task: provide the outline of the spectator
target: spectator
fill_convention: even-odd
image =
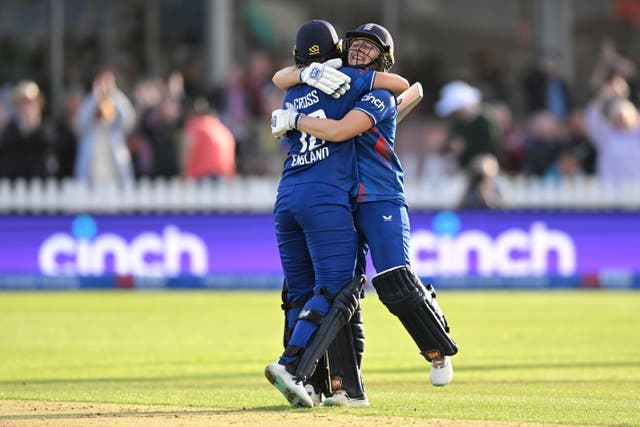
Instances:
[[[529,118],[526,141],[526,146],[524,159],[523,170],[526,174],[540,177],[544,176],[547,171],[556,161],[557,156],[560,150],[567,142],[563,139],[562,124],[551,112],[542,111],[533,115]]]
[[[419,140],[422,144],[422,149],[424,156],[421,166],[421,171],[415,175],[432,181],[445,180],[457,171],[457,161],[453,155],[446,153],[443,149],[448,136],[447,129],[444,124],[439,124],[434,122],[425,126],[422,134]]]
[[[135,83],[132,92],[132,101],[134,105],[137,117],[141,117],[149,110],[158,104],[162,98],[165,85],[161,78],[153,78],[151,79],[144,79]]]
[[[577,149],[567,145],[559,148],[555,161],[546,171],[544,175],[545,179],[555,182],[560,182],[566,179],[572,179],[580,176],[584,176],[584,172],[581,163],[581,158]]]
[[[203,98],[199,98],[195,101],[185,126],[184,161],[183,176],[191,179],[218,178],[222,177],[229,178],[236,176],[235,153],[235,141],[232,133],[212,112],[207,101]]]
[[[8,85],[0,85],[0,135],[10,119],[10,109],[11,87]]]
[[[499,208],[502,204],[502,196],[496,180],[498,176],[500,169],[497,159],[489,154],[483,154],[475,157],[472,162],[468,171],[467,186],[458,207],[464,209],[490,209]]]
[[[252,124],[250,115],[251,105],[251,98],[250,93],[245,84],[245,73],[243,68],[235,64],[230,67],[224,84],[216,88],[213,92],[211,97],[214,107],[219,113],[219,118],[232,132],[236,141],[236,149],[238,172],[243,175],[247,170],[251,170],[248,163],[253,160],[248,146],[250,140],[249,135]]]
[[[269,118],[272,110],[279,107],[282,99],[282,94],[273,87],[271,80],[273,73],[273,65],[271,56],[262,51],[251,52],[244,76],[245,89],[249,102],[249,110],[250,116],[247,128],[247,133],[242,150],[242,164],[241,169],[244,174],[257,175],[271,174],[280,170],[281,162],[274,171],[271,160],[276,153],[276,146],[273,142],[269,126]]]
[[[436,105],[436,113],[442,117],[451,117],[451,124],[446,149],[450,151],[456,155],[459,167],[464,170],[468,168],[475,157],[482,154],[490,154],[499,159],[499,141],[495,122],[490,112],[481,102],[481,95],[480,91],[464,82],[460,81],[451,81],[441,89],[440,98]]]
[[[611,39],[606,38],[602,40],[600,47],[599,55],[595,66],[591,74],[590,83],[593,90],[597,91],[603,86],[618,78],[624,79],[629,87],[636,86],[636,76],[637,68],[633,60],[618,53],[614,43]],[[633,102],[637,104],[637,91],[631,90],[625,95]]]
[[[525,148],[526,133],[522,125],[518,123],[514,122],[511,108],[505,102],[494,102],[489,104],[495,121],[498,134],[498,139],[501,143],[500,153],[501,155],[500,162],[502,172],[509,174],[516,174],[522,172],[524,161],[526,146]]]
[[[560,74],[557,66],[555,54],[548,52],[542,52],[538,57],[534,66],[526,72],[523,82],[524,89],[527,102],[527,112],[532,113],[541,111],[545,111],[549,112],[559,119],[565,119],[573,109],[571,94],[568,85],[565,80]]]
[[[137,148],[134,152],[134,161],[138,174],[155,178],[159,177],[168,178],[180,175],[180,157],[183,121],[181,100],[182,96],[182,91],[175,87],[177,78],[175,73],[168,79],[166,84],[162,83],[160,88],[161,96],[157,103],[144,112],[135,136],[133,140]]]
[[[245,79],[244,81],[246,90],[250,98],[250,105],[252,108],[251,114],[256,117],[266,117],[269,113],[265,98],[265,91],[271,88],[271,79],[273,68],[271,57],[265,52],[258,51],[251,53],[248,66],[246,68]]]
[[[165,98],[183,99],[183,84],[182,73],[173,73],[168,78],[166,82],[161,78],[146,79],[134,84],[133,97],[134,105],[136,109],[136,116],[140,118],[134,131],[127,141],[131,156],[136,177],[145,176],[157,176],[155,169],[156,162],[154,158],[157,153],[153,146],[154,141],[149,140],[156,138],[149,135],[154,127],[160,122],[159,106],[164,103]],[[178,160],[174,151],[174,161],[177,166]],[[170,88],[177,82],[177,90]]]
[[[139,128],[134,137],[130,139],[130,147],[134,156],[134,164],[137,176],[147,176],[152,178],[161,177],[168,178],[180,175],[179,155],[182,136],[181,121],[181,106],[176,100],[169,97],[164,97],[159,104],[146,113],[139,124]]]
[[[585,123],[588,134],[596,146],[597,152],[597,176],[604,180],[618,182],[629,180],[640,180],[640,124],[639,112],[633,103],[620,94],[611,96],[607,88],[603,88],[598,95],[588,105],[585,115]]]
[[[62,178],[72,177],[77,151],[77,147],[78,143],[74,128],[74,121],[78,110],[83,101],[84,95],[82,89],[76,87],[66,90],[64,97],[64,115],[56,124],[56,139],[55,148],[57,155],[58,162],[57,177]]]
[[[32,81],[21,81],[15,87],[12,93],[13,115],[0,136],[0,176],[14,179],[22,177],[27,179],[36,178],[44,178],[53,174],[56,168],[56,161],[53,149],[53,139],[50,133],[46,131],[43,121],[42,111],[44,104],[44,99],[37,84]]]
[[[135,122],[135,112],[129,100],[117,87],[114,72],[107,69],[97,74],[94,80],[92,93],[87,96],[80,107],[75,122],[75,127],[79,140],[78,153],[75,164],[75,176],[80,179],[87,180],[93,184],[116,183],[122,184],[132,181],[134,177],[131,156],[126,143],[126,137],[133,127]]]
[[[566,122],[568,134],[568,141],[570,146],[580,163],[580,168],[582,172],[588,175],[594,175],[596,168],[597,151],[593,143],[587,134],[584,121],[584,112],[581,110],[574,110]]]

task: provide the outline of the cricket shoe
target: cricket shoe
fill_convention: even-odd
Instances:
[[[304,386],[304,387],[309,397],[310,397],[314,407],[321,406],[323,401],[322,400],[322,393],[316,390],[316,389],[313,384],[307,383]]]
[[[265,367],[265,375],[269,382],[275,386],[284,396],[293,407],[304,408],[310,408],[314,406],[313,400],[310,396],[300,380],[296,379],[294,375],[290,373],[286,370],[285,366],[277,362],[275,362]]]
[[[324,400],[324,406],[337,406],[358,407],[362,407],[369,406],[369,402],[365,393],[360,398],[354,398],[350,397],[348,393],[344,390],[337,390],[332,396],[328,397]]]
[[[431,363],[430,378],[431,384],[434,386],[444,386],[450,383],[452,379],[453,375],[453,370],[451,361],[450,356],[444,356],[444,357],[433,359]]]

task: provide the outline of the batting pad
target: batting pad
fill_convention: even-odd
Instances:
[[[308,344],[301,358],[296,371],[296,377],[302,380],[304,380],[312,374],[319,359],[334,340],[337,334],[344,325],[349,322],[360,302],[359,298],[366,279],[364,275],[355,278],[351,283],[346,286],[336,295],[332,305],[325,317],[322,323]]]
[[[457,345],[446,332],[446,323],[435,308],[430,303],[432,298],[410,267],[402,266],[385,272],[373,278],[372,283],[377,292],[380,299],[392,314],[396,315],[417,345],[422,355],[431,362],[433,358],[439,358],[443,356],[452,356],[458,352]]]

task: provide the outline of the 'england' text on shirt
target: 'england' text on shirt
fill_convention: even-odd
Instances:
[[[292,154],[292,160],[291,167],[307,165],[314,163],[317,161],[322,160],[329,156],[329,147],[323,147],[322,148],[302,154]]]
[[[318,95],[317,90],[314,90],[302,97],[296,98],[292,101],[295,107],[297,111],[308,107],[319,102],[319,98]]]

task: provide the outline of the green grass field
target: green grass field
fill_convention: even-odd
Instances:
[[[264,366],[276,359],[281,350],[282,317],[279,292],[213,292],[128,291],[84,292],[9,292],[0,294],[0,401],[10,399],[178,405],[274,413],[350,413],[364,417],[386,416],[425,419],[471,420],[604,425],[640,425],[640,292],[604,291],[530,291],[500,292],[458,291],[441,292],[438,298],[452,326],[452,334],[462,350],[454,359],[454,383],[441,389],[429,385],[428,366],[400,325],[371,293],[363,302],[367,342],[363,370],[371,406],[367,408],[321,408],[295,411],[263,377]]]

